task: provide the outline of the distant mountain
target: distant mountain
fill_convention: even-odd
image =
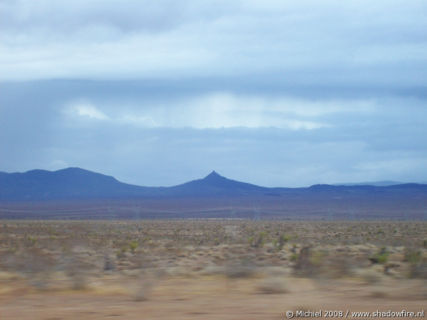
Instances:
[[[269,191],[271,189],[247,183],[237,181],[226,178],[214,171],[202,179],[195,180],[179,185],[168,188],[168,194],[176,196],[231,196],[242,195],[261,194]]]
[[[307,188],[301,188],[308,191],[329,192],[351,193],[360,192],[368,193],[371,192],[382,192],[411,191],[427,191],[427,184],[409,183],[402,183],[404,184],[388,185],[384,186],[378,185],[367,185],[363,184],[349,185],[336,185],[320,184],[311,186]]]
[[[410,183],[385,186],[367,185],[315,185],[305,188],[268,188],[229,179],[213,171],[204,178],[171,187],[141,187],[120,182],[113,177],[78,168],[68,168],[56,171],[34,170],[23,173],[8,173],[0,172],[0,219],[104,219],[179,218],[287,219],[298,220],[352,220],[365,219],[388,220],[392,219],[407,220],[427,220],[427,184]]]
[[[339,186],[359,186],[363,185],[378,186],[390,186],[395,185],[404,184],[404,183],[396,181],[390,181],[386,180],[384,181],[374,181],[368,182],[350,183],[344,183],[334,184],[332,185]]]
[[[119,182],[113,177],[78,168],[68,168],[52,172],[44,170],[33,170],[23,173],[0,173],[0,200],[39,200],[62,199],[80,199],[125,197],[142,195],[147,192],[147,188],[127,184]]]
[[[204,178],[188,182],[180,185],[169,187],[145,187],[132,185],[120,182],[113,177],[78,168],[68,168],[56,171],[34,170],[23,173],[8,173],[0,172],[0,200],[26,200],[31,201],[35,200],[90,199],[158,197],[208,196],[206,197],[262,194],[269,191],[270,189],[225,178],[214,171]]]
[[[56,200],[95,199],[131,199],[154,198],[226,197],[263,197],[268,196],[285,197],[294,196],[309,199],[317,195],[324,197],[338,197],[355,195],[368,197],[374,194],[414,194],[427,191],[427,185],[419,184],[402,184],[387,186],[363,185],[316,185],[306,188],[268,188],[229,179],[213,171],[203,179],[194,180],[180,185],[169,187],[144,187],[122,183],[113,177],[78,168],[68,168],[56,171],[34,170],[23,173],[8,173],[0,172],[0,201],[33,201]]]

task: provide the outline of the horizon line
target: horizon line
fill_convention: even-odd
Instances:
[[[211,170],[209,174],[201,178],[192,179],[178,184],[166,186],[154,186],[144,185],[129,183],[118,180],[115,176],[102,173],[75,166],[71,166],[60,169],[53,170],[43,169],[32,169],[25,171],[18,171],[12,172],[0,171],[0,173],[11,174],[24,174],[29,173],[35,171],[42,171],[52,173],[69,170],[71,169],[75,169],[105,176],[111,177],[120,183],[141,187],[158,188],[167,188],[179,186],[193,181],[203,180],[207,178],[212,175],[216,175],[224,179],[237,182],[249,184],[259,187],[270,189],[299,189],[308,188],[316,186],[348,187],[359,187],[363,186],[382,187],[387,187],[391,186],[412,184],[425,185],[427,184],[427,182],[413,182],[415,181],[408,182],[389,180],[382,180],[365,182],[352,182],[330,183],[316,183],[300,187],[286,187],[282,186],[268,187],[249,182],[239,180],[231,179],[220,174],[215,170]]]

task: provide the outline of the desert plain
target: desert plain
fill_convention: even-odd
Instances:
[[[0,319],[44,319],[49,320],[90,319],[286,319],[286,311],[322,311],[322,318],[367,318],[352,312],[399,311],[421,312],[427,310],[427,222],[347,221],[322,222],[312,221],[260,221],[232,219],[195,219],[191,220],[163,220],[113,221],[93,220],[66,221],[56,220],[0,220]]]

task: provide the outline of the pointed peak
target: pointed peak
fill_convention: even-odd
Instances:
[[[210,174],[205,177],[204,179],[220,178],[224,178],[214,170],[210,173]]]

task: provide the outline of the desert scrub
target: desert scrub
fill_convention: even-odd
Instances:
[[[422,256],[421,251],[413,250],[415,249],[408,249],[408,247],[405,251],[404,257],[404,261],[407,262],[408,262],[412,265],[420,263]]]
[[[427,261],[425,258],[424,260],[416,264],[412,265],[410,270],[410,274],[409,274],[411,278],[414,278],[427,279]]]
[[[263,231],[254,236],[253,236],[249,238],[249,242],[250,246],[256,248],[260,248],[264,246],[266,239],[267,233],[264,231]]]
[[[129,244],[129,248],[132,253],[135,253],[136,249],[138,248],[139,244],[137,241],[131,241]]]
[[[377,284],[383,281],[383,275],[377,270],[370,268],[366,269],[359,270],[356,274],[363,280],[363,282],[366,284]]]
[[[312,265],[317,266],[319,266],[323,264],[324,258],[327,254],[325,252],[321,251],[313,251],[310,256],[309,259]]]
[[[127,246],[123,246],[123,247],[118,250],[117,249],[116,255],[117,259],[122,259],[126,257],[126,254],[128,250],[128,247]]]
[[[388,261],[389,251],[388,253],[385,247],[382,247],[378,252],[369,258],[370,261],[375,264],[377,263],[380,264],[384,264]]]
[[[312,251],[311,247],[303,247],[300,251],[296,259],[294,266],[294,271],[296,275],[301,276],[307,276],[307,277],[311,276],[315,274],[318,267],[317,265],[313,264],[312,259]]]
[[[290,260],[290,261],[294,262],[298,260],[299,255],[297,253],[293,253],[292,255],[291,253]]]
[[[410,265],[409,276],[411,278],[418,278],[427,279],[427,259],[423,258],[422,252],[418,250],[410,249],[406,249],[405,252],[404,261],[409,263]]]
[[[31,247],[35,246],[38,240],[37,239],[37,238],[30,236],[28,236],[26,240],[26,243],[25,243],[27,247]]]
[[[289,235],[281,234],[278,238],[273,240],[273,244],[276,249],[280,251],[281,250],[282,250],[284,246],[290,239]]]
[[[114,271],[116,268],[115,262],[114,261],[110,255],[106,254],[104,257],[104,271]]]
[[[255,275],[257,270],[256,265],[251,261],[247,259],[240,259],[242,260],[237,260],[227,264],[224,271],[225,272],[225,276],[230,279],[242,278],[246,278],[251,277]]]
[[[267,294],[281,294],[289,292],[287,282],[283,279],[279,277],[271,277],[273,278],[268,278],[263,280],[257,287],[257,291],[260,293]]]

